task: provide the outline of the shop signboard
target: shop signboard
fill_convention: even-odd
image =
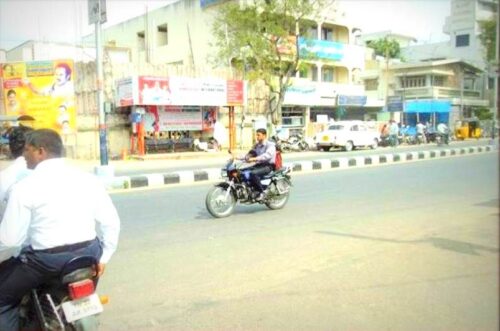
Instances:
[[[362,96],[342,95],[338,95],[338,100],[337,104],[340,106],[363,106],[365,105],[367,100],[367,96]]]
[[[64,134],[75,132],[76,128],[76,119],[74,82],[74,65],[72,60],[55,60],[53,61],[42,61],[7,63],[2,64],[2,87],[5,103],[6,114],[17,116],[27,115],[34,118],[33,128],[50,128]]]
[[[390,112],[399,112],[403,111],[403,103],[402,96],[388,96],[387,99],[387,111]]]
[[[344,58],[345,52],[344,44],[336,42],[330,41],[310,39],[299,38],[299,45],[300,55],[302,58],[309,57],[339,61]]]

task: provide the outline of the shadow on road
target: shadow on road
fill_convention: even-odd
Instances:
[[[472,255],[480,255],[480,251],[494,253],[498,253],[500,249],[498,248],[460,241],[438,237],[430,237],[418,240],[401,240],[366,236],[346,233],[342,233],[330,231],[315,231],[318,233],[328,235],[346,237],[364,240],[403,244],[430,244],[437,248],[447,250],[453,251],[457,253]]]

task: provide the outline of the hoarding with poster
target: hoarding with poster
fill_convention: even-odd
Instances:
[[[146,76],[139,76],[124,79],[116,82],[117,93],[116,97],[118,106],[143,105],[172,106],[235,106],[244,105],[246,98],[246,93],[244,81],[210,78],[164,77]]]
[[[202,130],[202,113],[200,107],[188,107],[168,106],[166,107],[159,107],[158,115],[159,117],[159,131],[198,131]]]
[[[33,128],[50,128],[64,134],[75,132],[76,126],[75,96],[73,83],[74,79],[74,66],[72,60],[55,60],[53,61],[42,61],[7,63],[2,64],[2,75],[3,83],[2,90],[4,95],[6,114],[17,116],[28,115],[34,118]]]

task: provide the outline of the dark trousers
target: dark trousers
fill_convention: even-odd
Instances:
[[[264,190],[261,183],[261,179],[264,175],[268,174],[274,170],[274,165],[269,163],[259,163],[250,168],[250,182],[255,189],[259,192],[262,193]]]
[[[99,241],[95,239],[86,247],[74,250],[70,250],[58,253],[50,253],[39,251],[35,251],[29,247],[25,248],[17,258],[12,258],[4,262],[0,266],[0,330],[5,331],[18,331],[19,327],[19,305],[22,298],[32,290],[42,285],[59,276],[62,269],[67,262],[76,257],[86,255],[94,256],[98,261],[102,254],[102,248]]]

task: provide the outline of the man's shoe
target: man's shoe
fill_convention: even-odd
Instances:
[[[264,200],[265,196],[263,192],[262,192],[258,193],[258,194],[255,199],[256,201],[260,202]]]

